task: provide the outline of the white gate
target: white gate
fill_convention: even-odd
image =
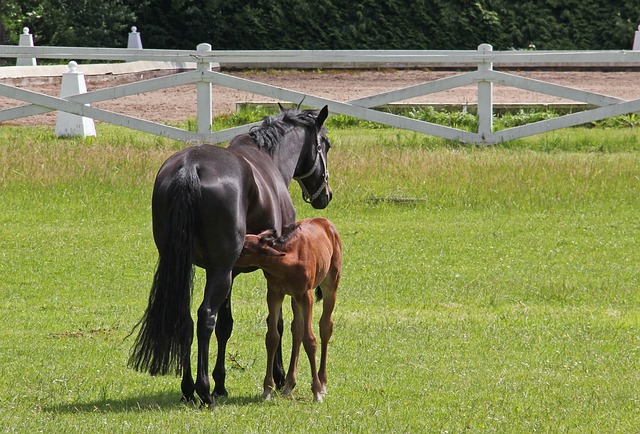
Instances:
[[[250,129],[253,124],[212,132],[212,84],[236,89],[296,104],[304,99],[305,105],[320,107],[327,104],[332,112],[465,143],[492,144],[608,118],[614,116],[640,111],[640,100],[627,100],[571,88],[494,70],[494,66],[573,66],[640,67],[640,51],[493,51],[490,45],[482,44],[475,50],[446,51],[432,50],[407,51],[347,50],[212,51],[210,44],[200,44],[196,50],[171,50],[0,46],[0,57],[119,61],[196,62],[196,70],[93,91],[64,98],[54,97],[0,83],[0,95],[29,103],[23,106],[0,111],[0,122],[57,110],[187,142],[220,143]],[[445,64],[473,70],[449,77],[346,102],[332,100],[241,78],[211,70],[213,62],[222,66],[273,67],[337,67],[382,68],[396,66],[428,68]],[[89,106],[87,104],[193,83],[197,89],[197,131],[193,132]],[[479,131],[471,132],[374,110],[379,106],[470,84],[477,85]],[[492,87],[494,83],[509,86],[589,104],[595,108],[499,131],[492,131],[493,103]]]

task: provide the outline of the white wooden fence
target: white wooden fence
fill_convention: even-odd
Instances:
[[[28,104],[0,111],[0,122],[56,110],[183,141],[217,143],[228,141],[237,134],[248,131],[253,124],[212,132],[212,84],[294,103],[304,100],[305,105],[320,107],[327,104],[331,113],[342,114],[465,143],[492,144],[634,112],[640,111],[640,100],[628,100],[571,88],[498,71],[493,67],[508,66],[536,67],[541,65],[570,67],[575,66],[640,67],[640,51],[493,51],[491,45],[483,44],[476,50],[446,51],[328,50],[228,51],[212,51],[210,44],[200,44],[196,50],[176,50],[0,46],[0,57],[119,61],[134,61],[195,62],[196,69],[188,71],[65,97],[54,97],[0,83],[0,95],[22,101]],[[398,65],[425,68],[444,65],[457,66],[463,70],[460,74],[347,102],[328,99],[241,78],[212,70],[214,62],[223,66],[243,66],[354,67],[372,67],[381,68]],[[187,84],[195,84],[197,95],[197,132],[192,132],[93,107],[88,104]],[[374,110],[375,107],[471,84],[477,85],[479,126],[477,132],[471,132]],[[509,86],[589,104],[595,108],[551,119],[493,132],[493,84]]]

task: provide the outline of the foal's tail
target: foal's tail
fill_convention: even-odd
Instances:
[[[159,258],[149,297],[148,305],[143,317],[135,327],[141,326],[127,365],[139,371],[146,371],[153,375],[164,375],[172,371],[180,373],[182,365],[182,356],[190,347],[193,336],[193,323],[190,313],[191,296],[193,285],[194,268],[193,263],[193,236],[196,228],[201,191],[199,179],[194,168],[185,165],[174,177],[167,191],[167,205],[162,222],[164,234],[162,238],[164,244],[159,246]]]

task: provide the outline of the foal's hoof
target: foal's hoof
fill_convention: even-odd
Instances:
[[[293,389],[294,389],[296,385],[296,381],[290,379],[285,382],[285,383],[282,390],[282,393],[284,396],[291,397]]]
[[[321,393],[318,393],[314,394],[314,402],[318,402],[319,403],[323,402],[323,398]]]

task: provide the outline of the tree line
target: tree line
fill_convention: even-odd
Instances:
[[[640,23],[640,10],[637,0],[333,0],[286,0],[279,2],[272,0],[117,0],[3,0],[0,4],[0,44],[17,44],[23,27],[30,27],[36,45],[126,47],[128,33],[132,25],[138,27],[145,48],[194,49],[199,43],[207,42],[217,50],[311,49],[475,49],[480,43],[489,43],[497,50],[519,49],[580,50],[631,49],[634,33]]]

